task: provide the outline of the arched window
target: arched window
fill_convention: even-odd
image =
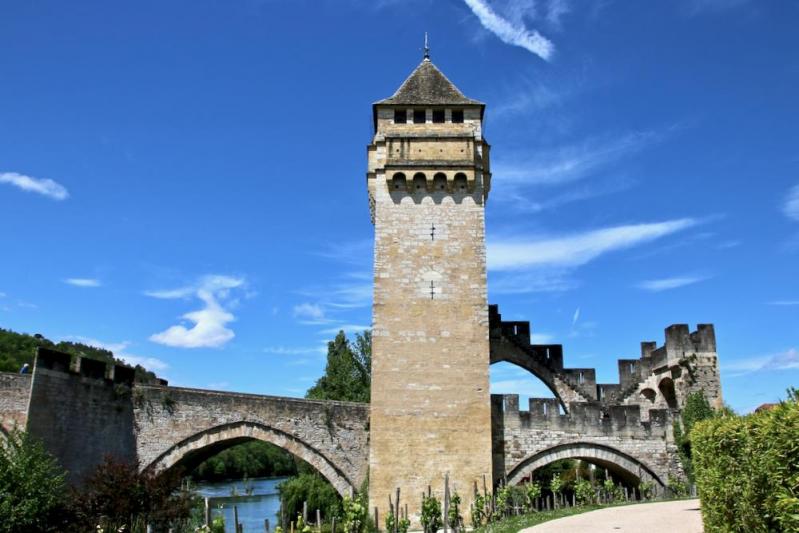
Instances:
[[[465,174],[460,172],[455,175],[454,180],[454,188],[456,192],[466,192],[467,188],[467,178]]]
[[[405,174],[401,172],[393,174],[391,189],[395,191],[405,191],[407,188],[407,182]]]
[[[434,175],[433,183],[433,187],[434,191],[445,191],[447,183],[447,176],[443,173],[439,172]]]
[[[426,177],[424,173],[419,172],[414,175],[413,180],[413,186],[414,192],[421,192],[426,191]]]

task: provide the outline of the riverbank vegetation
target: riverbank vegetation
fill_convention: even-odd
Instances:
[[[192,492],[177,489],[180,485],[180,472],[168,471],[157,475],[147,472],[140,472],[136,464],[118,462],[108,458],[91,473],[79,489],[66,486],[66,473],[53,456],[46,451],[41,443],[25,433],[13,430],[0,443],[0,533],[14,533],[23,531],[27,533],[49,532],[124,531],[134,533],[144,533],[148,525],[164,531],[170,529],[176,533],[192,531],[201,524],[199,500]]]
[[[690,434],[692,443],[693,465],[700,497],[705,530],[709,533],[732,531],[799,531],[799,392],[792,388],[784,402],[745,416],[737,416],[728,412],[696,424]]]

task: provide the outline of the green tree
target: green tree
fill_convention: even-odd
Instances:
[[[0,439],[0,532],[16,532],[20,531],[33,532],[57,530],[56,524],[59,511],[62,507],[65,484],[65,474],[58,464],[55,458],[46,451],[41,443],[25,433],[12,431],[5,440]]]
[[[332,516],[341,515],[341,499],[335,489],[317,472],[306,471],[285,481],[278,486],[281,502],[282,514],[287,520],[291,520],[303,511],[303,502],[307,502],[309,512],[314,512],[319,508],[325,520],[329,520]]]
[[[259,477],[282,476],[296,475],[298,471],[294,457],[289,452],[269,443],[255,440],[233,446],[204,461],[192,472],[191,477],[196,480],[218,481],[230,479],[237,479]]]
[[[354,345],[349,342],[344,332],[340,331],[334,340],[328,343],[328,349],[327,362],[324,375],[306,392],[306,399],[350,401],[368,403],[370,399],[371,361],[371,332],[367,330],[360,334],[356,334],[356,339]]]
[[[675,421],[674,428],[674,435],[678,450],[687,477],[692,483],[694,480],[694,472],[692,460],[691,431],[697,422],[708,419],[713,418],[715,414],[707,399],[702,391],[698,391],[690,394],[686,397],[686,402],[681,414],[681,424]]]

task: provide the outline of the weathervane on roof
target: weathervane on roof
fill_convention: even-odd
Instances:
[[[425,32],[424,45],[424,59],[429,61],[430,57],[430,50],[428,42],[428,36],[427,32]]]

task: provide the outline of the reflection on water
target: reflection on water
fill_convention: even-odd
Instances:
[[[245,533],[264,532],[264,521],[268,518],[272,532],[277,522],[277,515],[280,503],[277,489],[277,485],[288,478],[281,477],[277,478],[254,478],[246,481],[208,482],[198,483],[195,487],[198,493],[204,497],[209,497],[212,510],[212,517],[222,513],[224,517],[226,526],[226,532],[234,532],[233,522],[234,506],[237,508],[239,521],[242,525]],[[234,489],[236,496],[232,496]]]

